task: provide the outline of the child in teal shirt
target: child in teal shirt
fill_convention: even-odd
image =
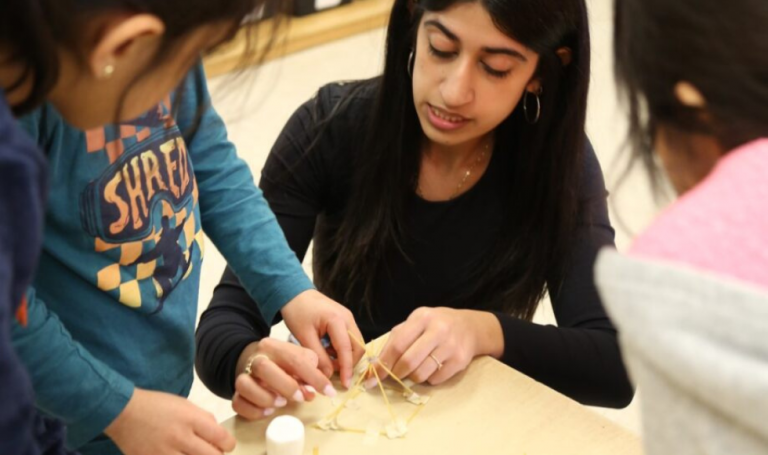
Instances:
[[[316,292],[284,238],[247,165],[237,157],[234,146],[227,139],[225,126],[211,106],[204,73],[200,66],[189,75],[178,92],[133,122],[84,132],[68,126],[49,104],[21,120],[25,129],[46,149],[51,168],[51,193],[46,218],[44,250],[33,288],[28,292],[29,325],[14,329],[14,343],[31,373],[41,410],[68,423],[69,446],[78,448],[84,454],[120,454],[118,447],[105,433],[112,422],[124,413],[138,390],[160,391],[186,397],[193,382],[194,330],[201,266],[205,251],[203,231],[214,242],[254,297],[266,319],[270,322],[287,303],[302,300],[298,319],[282,312],[287,322],[303,318],[297,325],[307,326],[307,308],[333,313],[335,303]],[[328,384],[312,384],[321,391]],[[313,337],[324,334],[319,326]]]

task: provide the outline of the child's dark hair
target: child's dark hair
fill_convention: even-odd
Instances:
[[[6,88],[6,92],[12,92],[31,79],[31,90],[24,100],[13,107],[15,115],[20,115],[29,111],[43,102],[58,78],[59,72],[58,50],[62,45],[76,50],[80,36],[77,31],[95,15],[105,12],[121,11],[153,14],[165,23],[164,41],[149,67],[159,64],[188,33],[203,25],[218,22],[231,22],[233,36],[243,21],[260,8],[281,12],[286,2],[278,0],[3,0],[0,4],[0,49],[10,53],[0,65],[9,64],[21,65],[23,72],[16,84]],[[249,39],[249,51],[252,43]]]
[[[630,138],[635,157],[645,163],[655,181],[658,174],[652,152],[657,127],[662,126],[681,134],[701,133],[713,136],[726,151],[758,138],[768,136],[768,43],[765,30],[768,19],[768,2],[764,0],[741,0],[726,2],[719,0],[615,0],[615,45],[616,77],[630,111]],[[680,102],[675,95],[675,85],[681,81],[688,81],[699,90],[707,101],[704,108],[689,107]]]

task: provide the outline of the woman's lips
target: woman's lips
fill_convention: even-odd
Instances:
[[[430,122],[435,128],[446,131],[455,130],[465,125],[469,120],[461,116],[455,114],[451,114],[443,110],[428,104],[428,118]]]

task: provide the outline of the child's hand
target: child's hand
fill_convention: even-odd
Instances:
[[[144,390],[137,388],[127,406],[105,431],[125,455],[215,455],[233,451],[237,442],[226,430],[217,423],[213,415],[199,408],[184,398],[169,394]]]
[[[304,347],[311,349],[318,355],[319,369],[330,378],[334,370],[334,364],[320,340],[326,333],[330,338],[332,347],[335,351],[342,385],[348,388],[351,384],[354,366],[364,354],[364,349],[350,339],[350,332],[360,339],[363,338],[351,312],[345,307],[315,290],[310,290],[300,294],[283,307],[281,312],[288,328]]]
[[[252,420],[271,415],[275,409],[287,405],[289,401],[300,402],[313,400],[317,391],[331,398],[337,394],[330,381],[318,368],[318,356],[313,351],[294,344],[270,338],[266,338],[246,347],[241,354],[237,366],[239,374],[235,382],[235,394],[232,400],[233,409],[242,417]],[[244,371],[250,362],[249,374]]]

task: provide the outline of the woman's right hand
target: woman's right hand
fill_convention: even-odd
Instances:
[[[315,351],[290,343],[269,338],[265,338],[249,345],[241,353],[237,367],[238,375],[235,382],[235,393],[232,400],[233,409],[242,417],[253,420],[271,415],[277,407],[282,407],[291,402],[301,402],[314,400],[316,390],[331,398],[337,394],[330,381],[318,368],[319,359]],[[251,360],[251,375],[245,373],[246,365]]]
[[[144,390],[136,388],[132,397],[125,408],[105,430],[105,434],[110,437],[125,455],[135,455],[220,455],[234,450],[236,443],[234,437],[218,424],[212,414],[201,409],[186,399],[171,394]]]

